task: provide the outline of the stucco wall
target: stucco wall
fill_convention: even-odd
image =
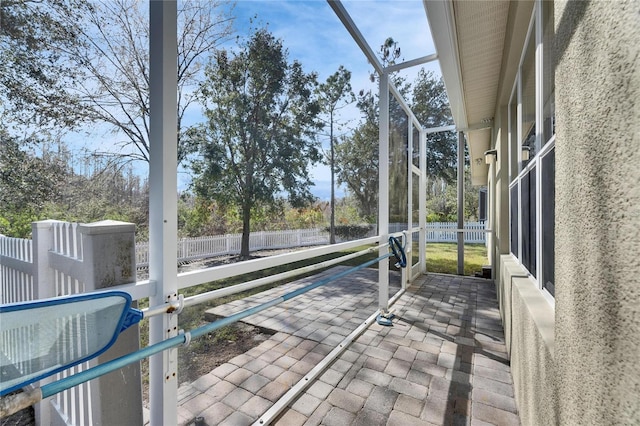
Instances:
[[[556,202],[556,358],[561,424],[640,424],[640,0],[622,1],[555,2],[556,47]]]
[[[501,255],[500,260],[500,279],[496,281],[507,347],[510,356],[511,370],[519,416],[523,425],[552,425],[558,423],[558,396],[555,378],[556,374],[554,355],[554,313],[553,308],[538,289],[537,285],[511,255]]]

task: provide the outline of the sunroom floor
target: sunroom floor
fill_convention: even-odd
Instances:
[[[519,425],[509,364],[494,286],[491,280],[429,273],[418,278],[392,307],[395,314],[392,326],[371,325],[273,421],[278,425],[411,425],[488,424]],[[258,421],[262,415],[352,331],[376,310],[378,270],[367,269],[352,274],[243,320],[276,331],[274,335],[251,350],[230,360],[194,382],[179,388],[178,424],[189,425],[200,416],[206,425],[247,425]],[[317,275],[213,309],[213,314],[223,316],[245,309],[317,280]],[[400,288],[396,276],[389,287],[392,295]],[[345,267],[336,267],[324,274],[335,274]]]

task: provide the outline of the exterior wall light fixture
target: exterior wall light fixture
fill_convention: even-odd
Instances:
[[[491,150],[489,150],[485,151],[484,155],[485,159],[485,163],[489,165],[493,163],[497,158],[497,150],[493,149]]]
[[[528,161],[530,158],[530,152],[531,148],[528,146],[522,146],[521,156],[521,160],[524,161]]]

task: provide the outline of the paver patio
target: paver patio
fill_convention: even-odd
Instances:
[[[396,316],[391,327],[373,324],[285,409],[274,423],[278,425],[396,425],[489,424],[519,425],[506,347],[493,282],[482,279],[436,274],[429,274],[419,278],[392,307]],[[199,416],[208,425],[246,425],[254,422],[332,350],[344,338],[377,309],[377,270],[362,270],[243,320],[276,331],[275,335],[244,354],[238,356],[190,384],[179,387],[179,424],[190,424]],[[317,280],[317,275],[242,300],[214,308],[210,314],[225,316],[263,302]],[[400,286],[392,281],[390,293],[395,293]],[[345,267],[336,267],[324,274],[333,274]]]

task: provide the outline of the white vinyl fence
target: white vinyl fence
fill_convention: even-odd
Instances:
[[[82,225],[56,221],[42,221],[33,223],[33,240],[12,238],[0,235],[0,303],[19,302],[81,293],[108,286],[134,281],[136,267],[148,265],[148,243],[136,243],[134,255],[134,225],[108,221]],[[57,395],[37,407],[42,424],[62,424],[85,425],[109,423],[100,407],[116,405],[119,400],[103,396],[130,392],[138,397],[142,389],[130,383],[118,387],[118,391],[103,393],[101,382],[91,381]],[[250,235],[250,250],[280,249],[329,244],[329,233],[322,229],[258,232]],[[241,234],[184,239],[178,242],[178,261],[184,261],[240,253]],[[23,332],[28,334],[30,330],[12,330],[0,337],[0,345],[5,355],[20,370],[19,353],[28,350],[30,336],[14,335]],[[456,223],[428,223],[427,228],[427,242],[456,242]],[[485,225],[481,223],[466,223],[464,235],[466,243],[485,243]],[[57,378],[65,377],[96,364],[100,360],[93,360],[58,374]],[[391,233],[406,230],[406,223],[390,224]],[[101,276],[108,270],[120,271],[121,276]],[[24,342],[23,346],[7,344],[15,341]],[[132,343],[134,351],[138,346],[137,337]],[[109,264],[110,268],[94,267]],[[375,235],[375,226],[369,233]]]
[[[96,265],[102,266],[101,260],[109,261],[109,255],[114,253],[111,247],[99,239],[108,238],[119,243],[119,247],[124,247],[118,239],[122,233],[119,226],[107,222],[85,225],[56,221],[42,221],[33,223],[33,240],[13,238],[0,235],[0,304],[13,303],[82,293],[102,288],[105,281]],[[40,403],[36,407],[41,424],[85,425],[104,424],[100,408],[108,403],[100,393],[100,381],[90,381],[60,393]],[[38,337],[38,328],[23,327],[3,331],[0,335],[0,348],[3,357],[23,375],[32,367],[20,361],[31,351],[32,341]],[[76,342],[67,342],[56,347],[56,352],[61,365],[85,349],[86,342],[80,339]],[[97,358],[62,371],[49,380],[57,380],[76,373],[98,364]],[[134,272],[133,253],[134,225],[125,223],[125,228],[130,231],[130,264],[128,268],[121,262],[118,266],[120,271]],[[80,330],[87,319],[83,315],[77,315],[71,324]],[[117,257],[127,263],[126,253],[119,252]],[[135,277],[122,277],[125,282],[135,281]],[[126,388],[121,388],[114,393],[127,393]],[[130,388],[141,392],[140,384],[137,389],[129,382]],[[68,327],[70,323],[62,322],[58,327]],[[110,281],[120,277],[110,276]]]
[[[291,248],[329,244],[329,233],[323,229],[305,229],[255,232],[250,235],[250,251]],[[226,234],[224,235],[184,238],[178,241],[178,261],[183,262],[219,256],[232,255],[240,253],[242,234]],[[439,222],[427,224],[427,242],[457,242],[457,223],[452,223]],[[485,243],[485,224],[481,222],[466,222],[464,231],[465,243]],[[149,257],[148,242],[136,243],[136,263],[138,268],[148,267]],[[395,233],[406,229],[407,225],[402,223],[392,223],[390,227],[390,232]],[[367,236],[376,235],[373,231]]]
[[[426,242],[457,242],[457,223],[453,222],[433,222],[427,223],[426,232]],[[485,222],[464,222],[464,242],[474,244],[484,244],[486,240],[486,227]]]

